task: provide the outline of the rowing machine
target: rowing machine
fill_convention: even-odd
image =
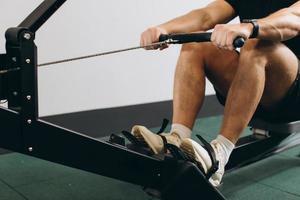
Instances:
[[[189,161],[175,148],[169,147],[173,153],[160,156],[153,156],[140,144],[132,138],[130,149],[119,135],[114,135],[110,141],[103,141],[86,136],[82,133],[69,130],[42,120],[38,117],[37,70],[37,48],[34,42],[36,32],[66,0],[44,0],[18,27],[7,29],[6,34],[6,54],[0,54],[0,100],[8,100],[8,108],[0,107],[0,117],[1,121],[0,132],[0,147],[53,162],[105,176],[143,186],[145,190],[162,198],[178,200],[188,197],[203,197],[207,199],[222,200],[226,198],[207,181],[206,177],[196,165]],[[269,134],[262,137],[252,136],[240,140],[239,145],[233,153],[227,170],[232,170],[278,152],[299,144],[299,137],[290,133],[300,131],[299,122],[280,124],[272,124],[260,121],[259,123],[254,120],[253,124],[261,129],[267,128]],[[184,34],[167,36],[169,41],[196,42],[209,41],[208,33],[199,33],[188,37]],[[96,152],[97,156],[90,157]]]

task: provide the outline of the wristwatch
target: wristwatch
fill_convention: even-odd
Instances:
[[[251,23],[253,26],[253,30],[251,35],[250,38],[256,38],[258,36],[259,32],[259,25],[256,19],[245,19],[241,22],[246,23]]]

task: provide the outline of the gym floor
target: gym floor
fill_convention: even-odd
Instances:
[[[140,187],[111,179],[92,174],[22,155],[17,153],[11,153],[0,155],[0,200],[69,200],[67,199],[78,200],[150,200],[151,198],[144,194]],[[225,196],[231,200],[247,200],[260,199],[269,200],[273,199],[290,200],[300,200],[300,157],[299,159],[300,148],[298,147],[230,173],[225,176],[224,183],[220,189]],[[201,133],[206,139],[211,140],[218,131],[222,116],[198,119],[193,132]],[[96,156],[101,156],[101,152],[95,152],[91,159]],[[246,130],[244,134],[248,134],[251,132]]]

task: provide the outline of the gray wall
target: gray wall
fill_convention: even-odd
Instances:
[[[141,50],[114,55],[52,66],[39,69],[39,87],[40,115],[42,116],[81,111],[130,105],[168,100],[172,99],[172,88],[173,78],[176,61],[180,46],[173,46],[164,52],[152,52]],[[99,0],[69,0],[37,33],[36,41],[39,52],[39,63],[76,56],[84,55],[93,53],[138,45],[140,33],[147,27],[158,24],[196,8],[204,6],[209,0],[200,1],[196,0],[128,0],[124,1],[116,0],[109,0],[105,1]],[[18,25],[42,0],[2,0],[0,8],[0,35],[0,52],[4,53],[4,32],[9,27]],[[214,89],[208,84],[206,94],[212,94]]]

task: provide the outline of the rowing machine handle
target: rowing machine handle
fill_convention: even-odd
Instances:
[[[208,32],[204,32],[206,33],[198,33],[180,34],[164,34],[160,35],[159,40],[159,42],[168,41],[166,40],[171,40],[170,43],[173,44],[180,44],[194,42],[210,42],[212,33]],[[245,43],[245,39],[241,37],[237,37],[234,41],[233,45],[235,48],[239,48],[243,47],[244,43]]]

